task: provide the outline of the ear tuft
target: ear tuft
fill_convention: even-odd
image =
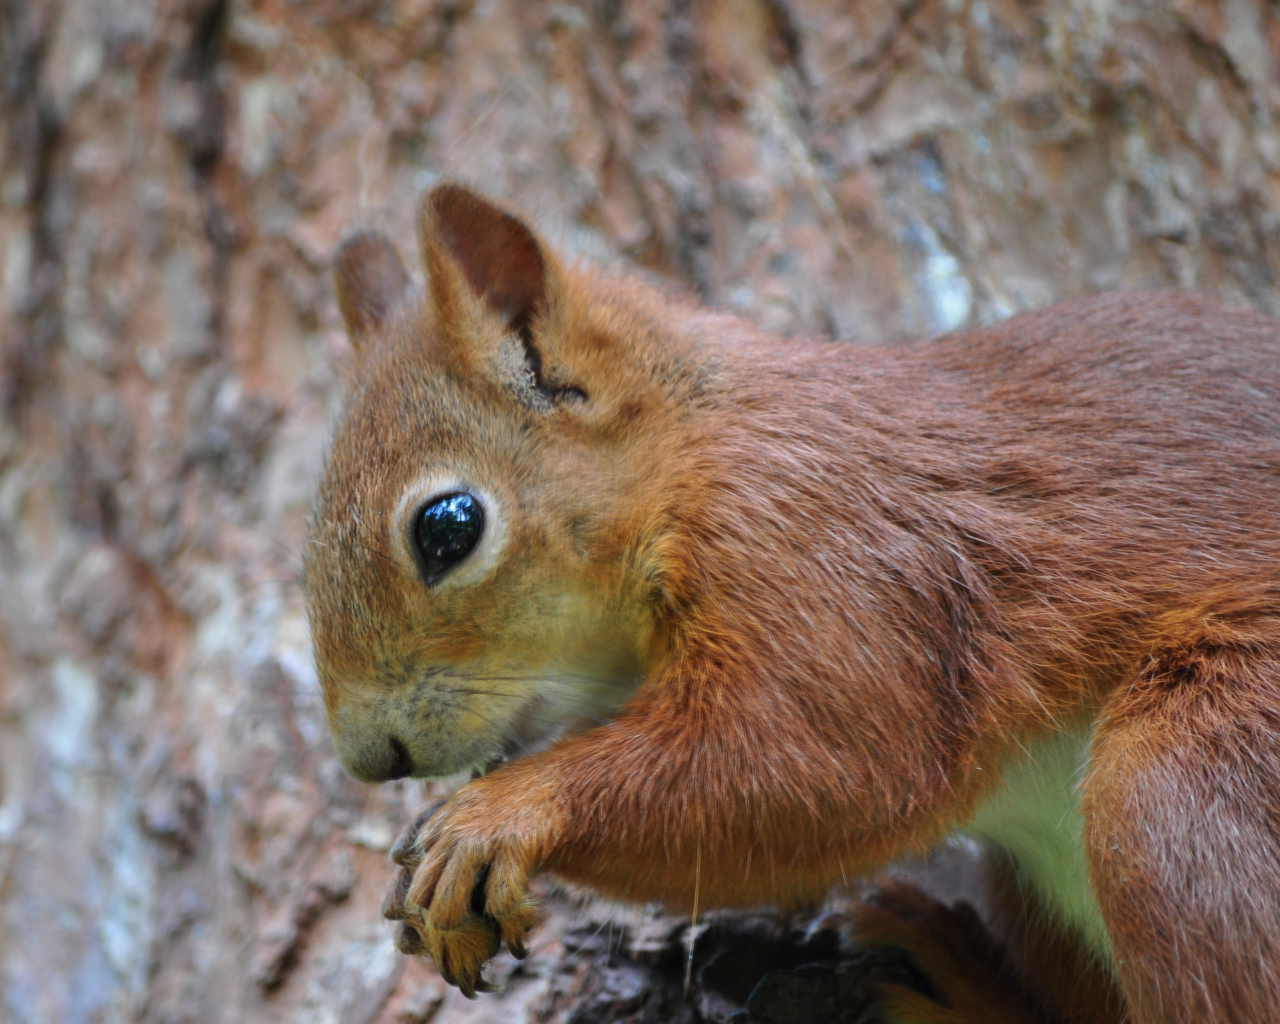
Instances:
[[[424,199],[421,230],[429,269],[433,244],[439,244],[457,264],[473,292],[513,330],[527,339],[531,322],[547,295],[547,266],[543,251],[535,235],[521,220],[460,185],[448,184],[435,187]]]
[[[383,235],[372,232],[361,232],[344,240],[337,253],[335,261],[335,280],[339,305],[351,342],[358,349],[369,336],[386,327],[396,314],[404,300],[409,281],[408,275],[393,244]]]

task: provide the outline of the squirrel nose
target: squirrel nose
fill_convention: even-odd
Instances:
[[[344,765],[350,773],[361,781],[374,783],[393,780],[411,775],[414,767],[412,759],[404,743],[395,736],[391,736],[383,743],[375,743],[353,752],[355,756],[346,755],[342,758]]]
[[[388,780],[406,777],[412,773],[413,767],[413,762],[405,746],[398,738],[393,736],[389,738],[389,745],[393,758],[386,776]]]

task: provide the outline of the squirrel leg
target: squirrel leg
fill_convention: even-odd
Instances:
[[[1038,893],[1019,876],[1016,864],[1001,851],[986,851],[986,894],[991,931],[1004,946],[1008,967],[1021,985],[1045,1011],[1045,1019],[1073,1024],[1119,1024],[1127,1019],[1124,999],[1113,971],[1095,952],[1079,932],[1051,915]]]
[[[1060,1018],[1042,1014],[1015,974],[1005,952],[969,904],[961,902],[948,906],[906,882],[891,880],[883,883],[871,898],[854,909],[852,927],[854,942],[867,947],[887,946],[905,950],[929,981],[934,993],[926,994],[904,985],[882,984],[875,989],[875,1019],[886,1024],[1043,1024]]]
[[[410,877],[395,902],[395,916],[420,924],[421,944],[465,992],[478,985],[481,967],[503,940],[517,953],[537,913],[527,880],[542,868],[621,900],[662,902],[673,908],[790,905],[818,900],[841,875],[865,873],[892,859],[909,842],[940,838],[954,812],[947,773],[931,769],[949,754],[928,737],[886,750],[813,716],[804,702],[767,684],[748,685],[726,665],[704,667],[695,687],[676,671],[691,672],[688,660],[653,680],[617,719],[467,783],[418,828],[404,865]],[[901,778],[923,780],[917,785],[885,784]]]
[[[903,881],[889,881],[853,912],[853,939],[861,946],[892,946],[906,951],[932,984],[934,998],[905,987],[883,986],[878,991],[880,1019],[895,1024],[954,1024],[982,1021],[1003,1024],[1118,1024],[1126,1020],[1123,997],[1109,969],[1094,956],[1081,935],[1051,917],[1034,889],[1021,882],[1014,862],[996,850],[986,852],[984,899],[990,923],[984,923],[966,902],[948,906]]]
[[[1130,683],[1117,689],[1105,705],[1094,740],[1090,771],[1083,788],[1086,845],[1103,915],[1112,938],[1119,973],[1134,1024],[1213,1024],[1276,1019],[1280,1001],[1280,621],[1263,613],[1248,617],[1208,616],[1168,628]]]

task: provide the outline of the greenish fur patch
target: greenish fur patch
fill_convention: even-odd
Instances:
[[[1083,824],[1078,789],[1087,765],[1092,729],[1088,724],[1040,739],[1005,765],[1002,785],[980,805],[965,831],[987,844],[1008,854],[1017,866],[1021,880],[1037,892],[1044,906],[1053,916],[1080,933],[1097,955],[1111,965],[1115,957],[1090,880],[1083,844]]]

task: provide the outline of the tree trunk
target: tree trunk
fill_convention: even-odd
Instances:
[[[350,362],[328,268],[343,232],[377,226],[412,255],[416,197],[439,177],[460,177],[520,207],[567,253],[670,278],[769,327],[871,342],[934,334],[1094,290],[1181,285],[1280,314],[1280,10],[1266,0],[581,0],[0,0],[0,895],[0,1022],[305,1022],[720,1020],[742,1000],[713,993],[704,950],[689,1002],[680,993],[682,922],[647,911],[576,902],[548,886],[549,918],[526,965],[495,961],[504,992],[471,1005],[394,951],[378,909],[391,837],[439,784],[356,785],[335,763],[318,697],[297,577],[310,496]],[[790,926],[753,922],[774,938]]]

